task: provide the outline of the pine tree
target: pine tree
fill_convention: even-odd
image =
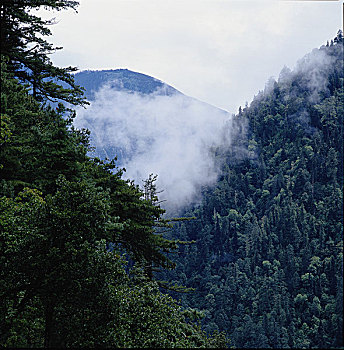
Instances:
[[[36,10],[42,8],[53,10],[76,9],[78,2],[67,0],[37,0],[33,1],[27,0],[3,0],[0,7],[1,21],[1,54],[6,58],[9,70],[14,73],[19,81],[29,84],[34,98],[41,101],[57,101],[61,100],[74,104],[84,104],[83,89],[75,84],[73,76],[69,74],[77,69],[72,67],[62,68],[54,66],[50,60],[49,55],[60,49],[55,47],[44,39],[52,33],[48,26],[54,24],[54,20],[45,20],[34,14],[32,10]]]

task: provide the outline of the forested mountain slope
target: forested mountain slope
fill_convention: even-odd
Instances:
[[[234,346],[241,348],[323,348],[343,346],[343,107],[343,38],[341,30],[331,44],[314,50],[300,61],[294,71],[283,69],[277,82],[272,80],[267,85],[264,92],[260,92],[249,106],[240,111],[236,118],[237,123],[247,119],[249,126],[247,138],[238,139],[237,143],[248,157],[232,151],[217,156],[224,162],[222,175],[214,189],[205,190],[202,205],[186,213],[197,219],[180,225],[174,232],[174,237],[198,241],[194,246],[184,248],[184,254],[179,257],[176,270],[169,275],[172,279],[195,288],[195,292],[180,296],[183,305],[204,309],[206,313],[206,330],[222,329],[228,333]]]

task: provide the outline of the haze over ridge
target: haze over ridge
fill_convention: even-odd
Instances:
[[[93,86],[93,91],[86,91],[91,103],[87,109],[78,109],[75,124],[78,128],[85,127],[91,131],[91,144],[96,147],[96,155],[102,158],[118,156],[120,166],[126,168],[125,178],[133,179],[139,185],[152,173],[158,175],[157,187],[163,191],[160,196],[166,208],[175,210],[200,199],[200,189],[204,186],[214,184],[219,173],[212,151],[217,147],[231,144],[233,130],[229,127],[232,117],[229,113],[206,103],[185,95],[172,87],[158,80],[148,76],[126,70],[107,70],[108,76],[99,80],[97,84],[86,83],[79,78],[83,73],[76,74],[76,81],[85,85]],[[105,72],[92,73],[94,79]]]

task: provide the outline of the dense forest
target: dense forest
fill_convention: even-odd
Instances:
[[[185,248],[177,260],[177,269],[164,276],[196,290],[179,296],[184,306],[196,307],[205,311],[204,328],[208,331],[225,330],[235,347],[244,348],[332,348],[343,347],[343,110],[343,37],[340,29],[334,40],[313,51],[300,60],[295,70],[283,69],[277,81],[271,79],[250,105],[240,109],[234,120],[241,132],[236,141],[236,147],[229,150],[216,149],[215,154],[222,166],[222,175],[214,189],[203,189],[204,197],[202,204],[184,214],[197,217],[194,221],[178,224],[173,233],[174,237],[185,240],[197,240],[196,244]]]
[[[146,180],[143,189],[133,182],[123,179],[123,170],[116,167],[116,162],[90,157],[89,131],[73,127],[74,107],[87,105],[82,88],[75,83],[72,73],[75,67],[57,68],[48,57],[57,49],[46,41],[52,21],[42,19],[29,10],[44,7],[55,10],[77,9],[78,1],[59,0],[9,1],[1,3],[0,265],[0,346],[5,347],[112,347],[209,348],[233,346],[239,348],[341,348],[343,344],[343,39],[342,31],[329,43],[305,56],[293,70],[283,69],[277,81],[271,80],[252,102],[233,116],[233,127],[239,131],[233,147],[212,149],[222,173],[215,186],[202,188],[203,199],[200,204],[185,211],[181,216],[195,219],[175,218],[168,220],[159,204],[154,175]]]
[[[183,308],[174,300],[159,289],[164,282],[153,279],[153,268],[169,269],[175,265],[166,254],[176,250],[180,242],[164,238],[162,233],[170,224],[162,218],[164,211],[156,203],[154,177],[148,178],[142,191],[133,182],[122,180],[122,171],[116,168],[114,161],[106,162],[88,157],[89,135],[88,130],[76,130],[73,126],[74,112],[70,105],[86,105],[81,88],[76,85],[71,74],[74,68],[60,68],[53,66],[48,55],[56,49],[43,38],[50,34],[49,25],[53,23],[42,19],[29,11],[42,7],[58,10],[74,8],[79,4],[75,1],[38,0],[34,1],[19,0],[1,2],[1,136],[0,173],[0,343],[2,347],[22,348],[37,347],[224,347],[228,342],[224,334],[217,332],[210,336],[199,326],[200,313],[195,310]],[[58,107],[52,107],[50,102],[59,102]]]

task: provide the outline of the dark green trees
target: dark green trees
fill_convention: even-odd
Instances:
[[[23,0],[3,0],[0,5],[1,23],[1,54],[7,58],[8,70],[15,74],[16,78],[20,81],[29,84],[33,95],[35,99],[55,101],[61,100],[75,104],[85,103],[84,102],[82,89],[74,84],[74,78],[69,74],[77,69],[72,67],[62,68],[57,67],[52,64],[49,57],[50,54],[61,48],[56,48],[44,39],[51,34],[49,27],[55,20],[44,20],[40,17],[34,14],[34,10],[41,8],[57,10],[62,10],[70,8],[76,10],[78,3],[77,1],[63,0],[59,1],[51,0],[37,0],[33,1]]]
[[[343,41],[340,31],[333,45],[315,50],[302,61],[294,71],[283,70],[278,82],[273,83],[236,116],[236,122],[249,121],[249,127],[246,140],[239,139],[236,143],[248,157],[236,157],[232,150],[222,159],[224,163],[222,175],[214,189],[206,191],[203,205],[187,214],[198,217],[193,222],[181,224],[175,231],[175,238],[182,230],[184,239],[194,239],[198,242],[192,251],[178,259],[178,269],[171,272],[171,278],[177,280],[182,278],[185,284],[196,289],[195,293],[188,294],[183,299],[183,305],[204,309],[206,314],[205,323],[208,330],[219,329],[227,331],[234,346],[242,348],[337,348],[343,346],[343,118]]]
[[[75,1],[4,1],[1,5],[3,54],[1,64],[0,243],[0,345],[8,347],[203,347],[225,346],[227,340],[221,333],[208,338],[189,312],[184,310],[171,298],[161,293],[152,273],[152,267],[172,268],[172,262],[166,254],[177,248],[177,241],[167,239],[155,230],[155,226],[167,226],[161,218],[164,211],[158,206],[154,195],[147,197],[136,185],[121,178],[123,172],[117,169],[114,163],[88,158],[88,131],[75,129],[72,124],[74,113],[61,104],[55,109],[39,101],[49,99],[58,99],[73,103],[82,103],[81,90],[75,86],[69,72],[52,66],[46,56],[52,48],[39,35],[48,35],[47,24],[27,11],[40,6],[60,9],[77,6]],[[69,90],[50,81],[56,78],[70,84]],[[26,80],[30,85],[22,85]]]
[[[1,332],[0,341],[3,346],[18,347],[132,347],[168,347],[223,346],[227,341],[221,334],[211,339],[183,312],[178,304],[169,297],[162,295],[151,274],[147,278],[147,267],[171,267],[172,263],[165,254],[178,247],[177,242],[165,239],[161,234],[156,234],[154,227],[160,223],[163,210],[150,198],[144,199],[144,193],[135,185],[121,179],[121,171],[113,172],[114,164],[90,159],[86,155],[88,141],[86,132],[73,129],[70,125],[70,121],[57,111],[40,106],[19,82],[14,79],[2,64],[1,121],[7,131],[1,134],[0,233],[0,294],[1,298],[0,313]],[[132,270],[128,267],[125,255],[145,269]]]

